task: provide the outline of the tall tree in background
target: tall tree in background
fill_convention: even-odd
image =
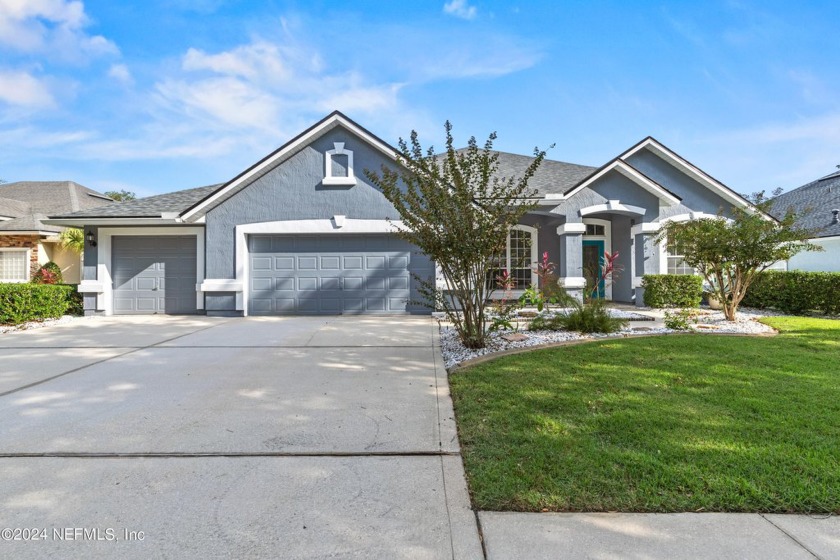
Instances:
[[[109,197],[118,202],[135,200],[137,198],[135,193],[131,191],[123,190],[118,191],[106,191],[104,194]]]
[[[482,149],[478,147],[475,137],[471,137],[465,150],[455,151],[451,123],[445,123],[446,137],[446,151],[438,156],[432,147],[424,150],[415,131],[411,132],[410,143],[400,138],[397,160],[401,167],[398,172],[383,165],[380,172],[365,170],[365,174],[383,193],[399,212],[403,224],[395,233],[414,245],[436,262],[446,284],[446,290],[438,290],[435,281],[417,277],[420,286],[419,290],[427,305],[444,311],[456,330],[463,344],[469,348],[484,348],[487,335],[485,310],[489,296],[495,287],[494,272],[496,257],[505,253],[508,232],[534,205],[525,201],[537,193],[528,189],[528,183],[544,159],[546,152],[535,149],[535,159],[520,177],[501,178],[497,176],[499,155],[492,148],[497,134],[491,134]]]

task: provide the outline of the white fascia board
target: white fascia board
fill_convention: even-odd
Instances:
[[[700,183],[731,203],[741,208],[754,208],[754,206],[742,197],[734,193],[730,189],[672,151],[651,137],[647,139],[630,149],[619,157],[623,160],[644,149],[648,149],[673,166],[692,177]]]
[[[257,176],[267,169],[272,167],[292,154],[296,153],[301,147],[310,143],[327,132],[340,125],[346,128],[393,161],[397,159],[394,149],[371,135],[339,114],[337,114],[325,120],[305,134],[285,146],[280,150],[222,188],[200,204],[182,215],[182,220],[189,220],[224,196],[233,189]]]
[[[0,235],[32,235],[51,236],[58,234],[55,232],[50,232],[37,230],[1,230]]]
[[[72,227],[97,226],[119,227],[124,226],[194,226],[197,224],[185,224],[179,219],[149,218],[71,218],[65,219],[57,218],[55,219],[43,220],[44,224]]]
[[[680,200],[620,159],[616,159],[597,173],[579,185],[565,196],[567,200],[585,188],[591,185],[611,171],[615,170],[623,175],[644,189],[650,192],[667,205],[679,204]]]

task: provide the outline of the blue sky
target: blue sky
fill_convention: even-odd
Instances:
[[[598,166],[650,134],[739,192],[795,187],[833,171],[840,160],[840,45],[836,30],[839,2],[693,1],[494,2],[477,0],[398,2],[151,0],[140,2],[45,0],[0,0],[0,177],[6,181],[71,179],[98,190],[126,189],[147,195],[227,180],[336,108],[392,144],[416,128],[425,144],[442,145],[442,123],[449,118],[462,145],[471,134],[482,140],[495,129],[500,150],[529,154],[535,146],[556,145],[549,158]]]

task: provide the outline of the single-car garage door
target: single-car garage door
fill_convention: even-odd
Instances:
[[[196,301],[196,247],[197,241],[195,236],[113,236],[112,244],[113,309],[115,314],[193,314],[197,312]]]
[[[435,271],[431,261],[410,244],[392,235],[253,235],[249,237],[249,314],[258,315],[283,314],[340,314],[363,313],[429,313],[428,309],[410,303],[418,298],[412,272],[425,277],[431,277]]]

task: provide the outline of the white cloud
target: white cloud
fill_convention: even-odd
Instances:
[[[124,85],[131,85],[134,81],[132,74],[125,64],[114,64],[109,67],[108,76],[120,83]]]
[[[700,141],[699,150],[708,150],[705,160],[714,162],[729,186],[740,192],[770,191],[777,187],[788,189],[797,187],[831,172],[840,161],[840,113],[833,112],[794,120],[773,122],[711,135]]]
[[[16,51],[27,53],[41,53],[58,59],[77,60],[103,55],[118,54],[119,50],[114,43],[100,35],[90,35],[85,30],[89,23],[89,19],[85,13],[83,3],[79,1],[57,0],[0,0],[0,44]]]
[[[55,100],[46,85],[39,79],[26,72],[17,70],[0,70],[0,100],[10,105],[28,108],[50,108],[55,106]]]
[[[452,0],[444,4],[443,10],[445,13],[462,19],[471,20],[475,18],[477,14],[477,10],[475,6],[470,6],[467,0]]]
[[[156,84],[155,96],[160,106],[172,112],[192,119],[201,126],[292,132],[298,124],[301,115],[320,115],[335,109],[359,113],[380,115],[384,112],[397,112],[399,83],[371,83],[357,72],[332,73],[324,70],[324,64],[318,52],[291,39],[282,44],[257,38],[248,43],[226,51],[210,53],[190,47],[181,59],[182,74],[170,77]]]

